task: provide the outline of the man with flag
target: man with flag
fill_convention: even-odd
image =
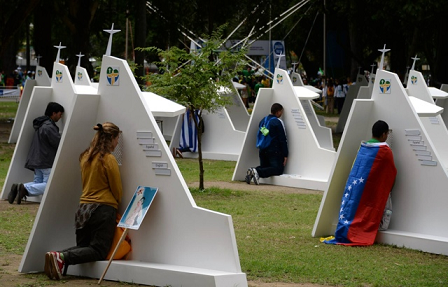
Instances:
[[[386,122],[379,120],[372,126],[372,139],[366,142],[362,142],[347,181],[342,199],[337,228],[335,234],[334,239],[324,241],[325,243],[347,245],[373,245],[383,214],[388,197],[394,183],[397,171],[394,163],[392,151],[386,142],[389,132],[389,127]]]

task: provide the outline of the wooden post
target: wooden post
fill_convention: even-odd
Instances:
[[[98,285],[100,285],[102,281],[105,276],[110,265],[119,247],[125,238],[128,232],[128,230],[126,227],[125,229],[113,252],[105,269],[98,282]]]

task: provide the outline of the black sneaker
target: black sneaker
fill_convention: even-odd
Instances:
[[[28,192],[22,183],[21,182],[18,186],[18,191],[17,204],[21,204],[22,199],[25,199],[26,201],[26,197],[30,194]]]
[[[17,196],[18,192],[18,184],[14,184],[16,183],[12,184],[11,190],[10,191],[8,195],[8,202],[12,205],[15,200]]]
[[[253,176],[252,170],[250,167],[247,171],[246,177],[245,178],[245,182],[248,184],[250,184],[251,181]]]

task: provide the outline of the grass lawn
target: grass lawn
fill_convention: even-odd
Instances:
[[[249,281],[311,283],[334,286],[448,286],[448,257],[391,246],[375,244],[369,247],[351,247],[328,245],[319,242],[318,238],[311,238],[311,232],[323,194],[308,194],[267,191],[248,191],[214,188],[207,189],[202,192],[192,187],[191,192],[198,206],[232,215],[242,271],[246,273]],[[15,205],[0,212],[0,256],[4,257],[11,254],[22,255],[34,220],[33,215],[23,211],[22,206]],[[205,181],[231,181],[236,162],[215,161],[205,160],[204,164],[205,168]],[[177,159],[178,166],[188,184],[198,181],[198,167],[197,160]],[[6,176],[14,146],[3,142],[0,146],[0,183]],[[14,117],[7,111],[11,107],[0,102],[0,119]],[[25,285],[28,286],[46,286],[49,281],[45,279],[43,285]]]
[[[376,244],[369,247],[354,247],[327,245],[319,242],[319,238],[312,238],[311,233],[322,198],[322,194],[308,194],[254,191],[242,191],[226,189],[211,188],[201,192],[197,189],[190,189],[198,206],[232,215],[242,270],[247,274],[248,280],[261,280],[265,282],[283,282],[310,283],[339,286],[448,286],[448,257],[387,245]],[[232,162],[214,161],[207,161],[206,176],[220,170],[220,180],[231,181],[233,169],[228,169]],[[187,182],[198,181],[197,164],[192,164],[191,160],[178,159],[177,163]],[[187,168],[189,173],[183,173]]]

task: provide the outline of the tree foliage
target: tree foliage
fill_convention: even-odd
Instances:
[[[213,112],[224,106],[231,104],[229,97],[225,96],[225,92],[218,92],[228,89],[234,89],[231,80],[236,73],[236,69],[241,69],[240,65],[245,65],[244,58],[246,50],[233,51],[227,50],[221,47],[223,42],[222,35],[225,26],[221,26],[208,37],[204,36],[202,37],[208,40],[202,44],[197,50],[188,51],[175,46],[165,50],[154,47],[145,48],[144,50],[156,52],[161,60],[157,62],[160,72],[148,75],[145,80],[151,83],[147,89],[155,93],[166,97],[186,107],[192,111],[198,110],[199,122],[193,117],[198,133],[198,147],[200,171],[200,189],[204,189],[203,180],[203,175],[202,152],[201,145],[203,121],[202,115],[202,111]]]

